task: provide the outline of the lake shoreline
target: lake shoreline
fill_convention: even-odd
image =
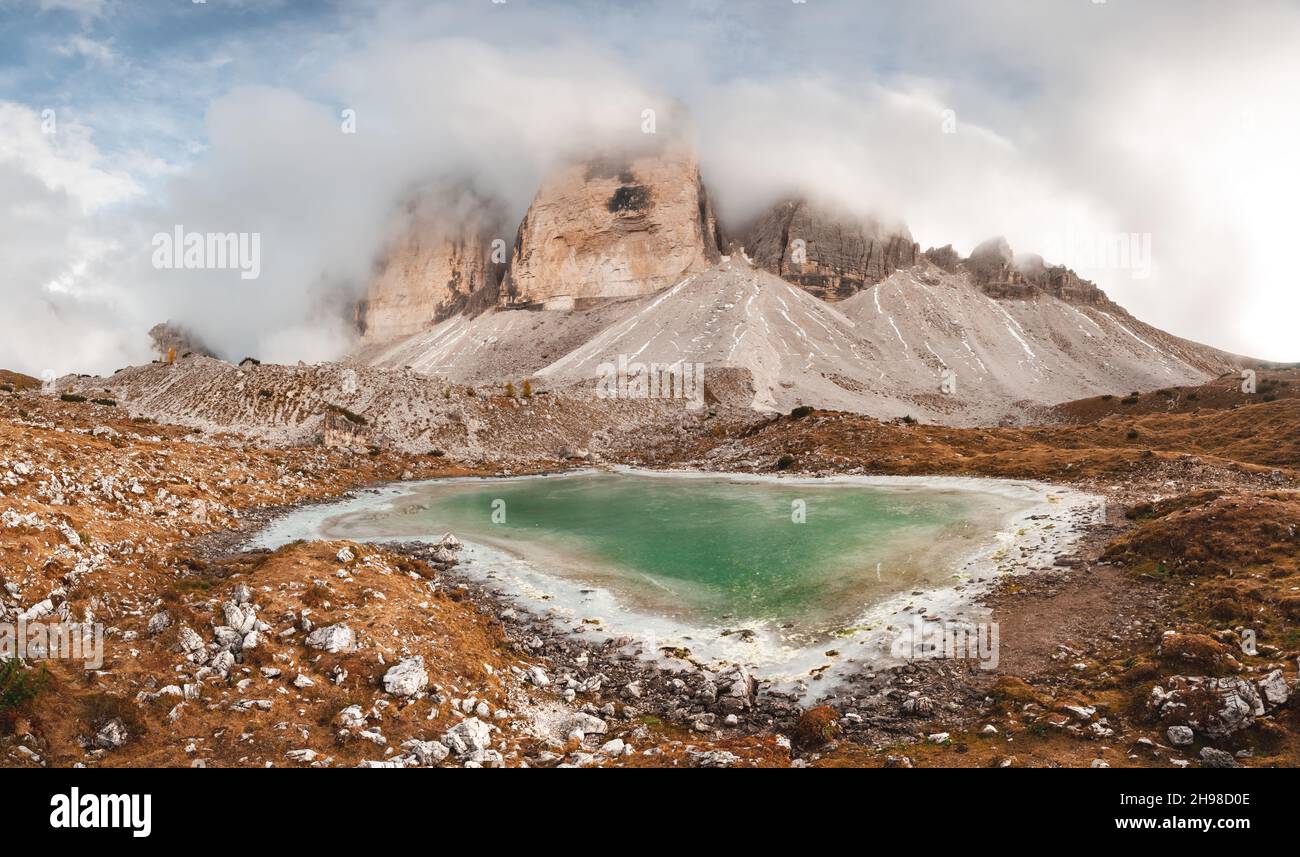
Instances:
[[[1076,544],[1083,529],[1104,517],[1104,498],[1073,489],[1026,480],[1002,480],[977,477],[809,476],[614,467],[576,469],[555,473],[500,477],[460,477],[387,485],[344,500],[299,510],[298,529],[292,528],[293,509],[248,539],[249,545],[271,548],[295,538],[347,538],[320,530],[347,508],[379,508],[381,503],[395,503],[426,485],[450,482],[486,482],[571,477],[603,472],[669,479],[709,479],[731,482],[794,485],[857,485],[903,489],[987,492],[1015,499],[1027,505],[1008,517],[994,544],[979,547],[953,565],[968,577],[955,585],[899,594],[865,612],[858,624],[868,626],[833,644],[835,656],[828,659],[824,642],[786,655],[780,670],[772,670],[773,652],[782,653],[782,643],[763,627],[702,627],[676,624],[628,608],[615,593],[566,578],[532,562],[505,557],[494,548],[468,540],[465,560],[452,574],[492,592],[491,612],[524,611],[575,639],[603,644],[615,639],[626,640],[624,648],[657,667],[668,669],[738,663],[755,669],[773,690],[791,692],[804,701],[854,675],[904,663],[893,653],[918,621],[957,623],[989,621],[979,599],[1008,574],[1051,568],[1058,556]],[[417,538],[375,540],[389,547],[421,543]]]

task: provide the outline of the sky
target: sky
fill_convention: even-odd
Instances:
[[[661,133],[690,135],[699,151],[703,178],[725,223],[738,224],[792,191],[825,198],[856,212],[905,223],[922,247],[952,244],[964,254],[991,235],[1076,269],[1141,319],[1176,334],[1264,360],[1300,361],[1300,293],[1292,239],[1300,190],[1300,2],[1261,0],[1229,5],[1211,0],[879,0],[644,0],[640,2],[327,0],[0,0],[0,291],[6,306],[0,366],[33,374],[104,373],[151,358],[148,328],[167,319],[188,326],[226,358],[308,363],[338,357],[353,345],[347,318],[415,188],[468,187],[499,202],[517,223],[546,172],[569,157],[636,139],[645,109],[655,110]],[[183,230],[258,235],[259,274],[159,267],[156,235]],[[1100,253],[1123,242],[1130,255]]]

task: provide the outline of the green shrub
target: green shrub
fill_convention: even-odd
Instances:
[[[777,470],[785,470],[792,466],[796,460],[792,454],[787,453],[780,456],[775,465]]]
[[[7,721],[27,711],[31,703],[39,694],[48,680],[48,673],[43,667],[39,670],[25,668],[21,659],[14,657],[0,663],[0,721]]]
[[[110,407],[118,406],[116,400],[109,398],[97,398],[92,400],[93,404]]]
[[[793,419],[801,419],[808,416],[813,412],[812,406],[802,405],[793,409],[790,413],[790,417]]]
[[[63,393],[60,397],[63,402],[81,403],[86,401],[86,397],[77,394],[69,393]]]

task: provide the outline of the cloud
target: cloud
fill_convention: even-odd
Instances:
[[[127,308],[131,295],[104,284],[94,273],[104,261],[115,258],[120,249],[99,215],[133,197],[139,190],[130,179],[105,167],[88,130],[69,120],[57,124],[57,131],[46,133],[50,121],[28,108],[0,101],[0,200],[0,235],[4,235],[6,326],[0,341],[0,364],[39,375],[126,364],[145,358],[148,349],[139,348],[133,330],[136,322]]]
[[[107,6],[106,0],[37,0],[37,5],[42,12],[57,11],[66,11],[74,13],[84,20],[88,20],[100,17],[105,13]]]
[[[71,37],[56,47],[55,51],[62,56],[69,57],[77,56],[86,58],[102,65],[112,65],[118,58],[109,44],[80,35]]]
[[[969,249],[986,237],[1003,233],[1020,253],[1064,247],[1063,236],[1151,235],[1154,260],[1150,278],[1096,265],[1083,270],[1143,319],[1210,344],[1267,357],[1297,359],[1288,322],[1298,308],[1286,229],[1300,183],[1288,146],[1300,129],[1290,105],[1300,34],[1293,5],[1264,1],[1232,12],[1195,0],[1130,4],[972,2],[887,4],[820,3],[742,15],[733,4],[699,1],[686,4],[572,5],[393,3],[344,8],[344,17],[303,24],[296,52],[284,49],[282,28],[234,32],[202,53],[171,52],[155,64],[126,33],[67,49],[83,56],[110,44],[118,70],[100,65],[101,73],[164,82],[172,68],[188,83],[238,71],[238,79],[214,97],[198,86],[203,128],[181,160],[147,148],[149,139],[182,140],[178,103],[150,104],[145,86],[129,89],[140,107],[115,110],[117,136],[139,114],[146,150],[98,152],[85,127],[62,121],[54,141],[32,131],[34,112],[12,105],[0,111],[0,169],[7,170],[6,222],[24,225],[29,258],[10,282],[37,322],[98,331],[77,341],[81,368],[102,371],[145,349],[145,330],[166,318],[185,323],[226,356],[288,361],[336,357],[349,347],[349,302],[360,294],[391,228],[393,214],[415,188],[457,186],[497,199],[517,224],[546,170],[576,153],[639,142],[641,110],[656,109],[662,131],[694,134],[715,204],[734,227],[789,190],[805,189],[856,210],[905,221],[920,242]],[[263,254],[260,279],[246,282],[233,271],[154,270],[150,262],[151,237],[179,226],[196,231],[259,233]],[[9,365],[37,366],[51,359],[29,346],[26,359],[0,352]],[[355,110],[356,134],[343,133],[343,110]]]

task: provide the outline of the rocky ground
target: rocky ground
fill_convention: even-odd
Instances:
[[[618,641],[596,645],[541,624],[456,574],[454,543],[381,549],[341,542],[292,544],[273,553],[240,551],[241,538],[279,509],[394,479],[526,470],[525,460],[497,456],[492,441],[470,463],[455,455],[254,443],[242,436],[154,422],[113,404],[43,395],[19,375],[0,386],[0,602],[3,622],[59,618],[108,626],[101,670],[50,660],[0,673],[0,762],[7,765],[626,766],[1127,766],[1295,765],[1300,724],[1294,702],[1300,610],[1298,401],[1289,397],[1225,401],[1194,411],[1155,408],[1033,428],[953,429],[824,412],[769,418],[705,412],[605,448],[605,461],[762,472],[958,474],[1040,479],[1074,485],[1107,496],[1110,517],[1051,572],[1007,577],[986,599],[1002,629],[1002,663],[992,672],[957,661],[921,661],[857,676],[807,708],[757,682],[741,665],[650,666]],[[529,433],[545,413],[533,404],[503,405],[494,416],[505,439]],[[564,466],[550,455],[533,457],[533,470]]]

